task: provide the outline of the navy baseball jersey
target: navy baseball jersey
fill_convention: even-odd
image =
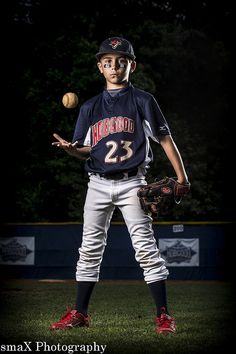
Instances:
[[[87,172],[105,173],[126,172],[136,169],[138,167],[147,168],[152,158],[152,152],[150,146],[149,137],[158,142],[158,136],[163,135],[170,135],[170,130],[157,102],[151,94],[142,90],[135,88],[130,82],[129,85],[120,90],[114,97],[106,90],[87,101],[81,106],[74,133],[73,139],[73,143],[77,141],[79,145],[88,145],[92,147],[90,158],[86,160],[85,168]]]

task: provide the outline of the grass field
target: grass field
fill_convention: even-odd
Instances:
[[[90,308],[90,313],[92,317],[92,324],[90,328],[78,328],[67,331],[50,332],[48,328],[51,323],[59,319],[66,309],[66,305],[73,305],[76,289],[74,281],[54,282],[48,282],[33,280],[9,280],[1,283],[1,316],[0,320],[1,336],[1,343],[0,352],[15,348],[6,345],[22,345],[26,341],[31,341],[30,348],[35,351],[37,342],[46,342],[47,347],[38,348],[38,352],[75,353],[102,353],[102,347],[94,347],[94,343],[100,346],[107,345],[103,353],[133,353],[137,354],[154,353],[187,353],[212,353],[217,349],[219,353],[229,353],[233,350],[227,350],[235,341],[232,337],[236,335],[234,321],[235,295],[232,287],[228,282],[172,281],[167,281],[167,289],[169,301],[169,310],[176,319],[178,330],[176,335],[164,337],[159,337],[155,334],[154,325],[155,308],[147,286],[142,281],[106,281],[98,283],[92,296]]]

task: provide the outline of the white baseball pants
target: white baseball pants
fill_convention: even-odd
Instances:
[[[120,180],[112,180],[106,179],[97,175],[91,175],[88,185],[88,189],[84,209],[84,216],[83,237],[81,246],[79,249],[79,259],[77,263],[76,276],[76,281],[86,281],[97,282],[99,279],[100,268],[107,239],[107,234],[114,209],[118,207],[122,213],[125,222],[127,226],[135,253],[135,257],[143,270],[144,280],[148,283],[166,279],[169,273],[165,265],[165,261],[161,256],[155,240],[152,225],[152,218],[144,213],[141,207],[137,195],[137,191],[141,186],[146,184],[145,177],[142,175],[128,178],[127,176]]]

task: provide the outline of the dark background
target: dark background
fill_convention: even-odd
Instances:
[[[160,217],[160,220],[195,220],[234,221],[234,207],[231,202],[235,192],[232,175],[234,164],[232,114],[230,109],[232,77],[231,54],[231,20],[232,12],[230,2],[200,1],[157,1],[121,1],[117,2],[68,0],[64,2],[41,0],[18,0],[8,2],[4,16],[4,30],[2,34],[5,64],[2,68],[2,76],[7,78],[7,87],[4,98],[6,112],[2,117],[2,152],[7,161],[2,164],[2,183],[3,205],[1,216],[4,222],[67,221],[81,221],[87,181],[83,163],[52,147],[53,133],[57,132],[66,139],[71,139],[80,106],[83,102],[103,89],[103,83],[96,67],[95,55],[101,42],[109,36],[123,36],[132,42],[137,59],[137,70],[130,78],[133,84],[154,94],[169,124],[175,141],[182,155],[192,186],[191,194],[185,198],[181,206],[168,215]],[[174,174],[159,144],[152,144],[155,157],[148,180]],[[70,110],[64,108],[60,100],[66,91],[76,91],[79,95],[79,104],[77,108]],[[120,220],[121,216],[117,210],[113,220]]]

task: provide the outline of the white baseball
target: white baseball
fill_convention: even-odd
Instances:
[[[78,98],[77,94],[76,94],[72,92],[67,92],[69,93],[65,93],[62,98],[62,102],[64,106],[65,107],[71,109],[71,108],[75,108],[78,104]]]

